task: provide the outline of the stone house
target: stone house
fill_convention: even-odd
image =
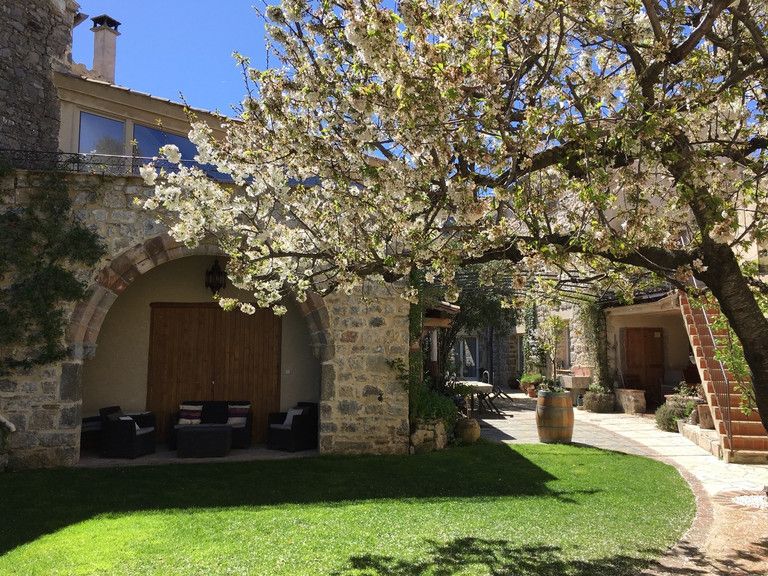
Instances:
[[[319,402],[321,453],[407,453],[409,448],[408,394],[386,361],[408,358],[408,303],[386,286],[367,287],[366,294],[313,296],[303,303],[288,302],[288,313],[280,319],[262,310],[251,316],[219,311],[205,285],[206,273],[219,255],[216,246],[205,243],[191,249],[172,240],[164,226],[134,202],[152,193],[135,173],[144,156],[152,156],[161,144],[176,143],[186,159],[194,155],[186,138],[188,121],[182,105],[115,85],[114,63],[120,23],[104,15],[93,19],[95,55],[92,71],[71,61],[72,29],[87,19],[73,0],[7,0],[0,7],[0,99],[5,111],[0,128],[0,156],[7,168],[0,179],[0,210],[23,206],[32,192],[46,185],[46,172],[54,162],[67,167],[60,175],[68,189],[76,216],[99,235],[107,251],[95,267],[76,271],[88,288],[87,298],[67,308],[66,360],[0,376],[0,414],[17,428],[8,445],[11,467],[74,465],[79,460],[81,421],[103,406],[119,404],[126,410],[154,410],[162,421],[181,399],[251,399],[254,407],[254,440],[261,440],[266,430],[266,414],[287,409],[299,401]],[[202,110],[195,113],[215,127],[217,120]],[[229,286],[223,295],[236,294]]]

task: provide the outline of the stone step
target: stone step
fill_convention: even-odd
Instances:
[[[726,449],[743,450],[760,451],[764,451],[768,452],[768,436],[758,437],[760,436],[732,435],[732,446],[731,441],[727,436],[722,436],[723,447]]]
[[[710,392],[706,393],[708,403],[711,406],[724,406],[729,405],[731,408],[731,419],[734,419],[733,411],[739,411],[739,408],[741,399],[741,395],[737,394],[730,394],[727,398],[724,393],[717,395]]]
[[[745,414],[737,408],[731,410],[730,418],[732,422],[740,421],[761,422],[759,413],[755,410],[749,414]],[[723,420],[722,410],[717,404],[709,404],[712,406],[714,411],[713,415],[716,420]]]
[[[705,390],[705,392],[714,394],[717,393],[725,395],[726,390],[732,394],[740,394],[737,388],[738,384],[735,382],[731,381],[727,383],[724,381],[711,381],[705,380],[702,384]]]
[[[709,334],[697,335],[699,334],[691,336],[691,345],[695,348],[701,346],[714,346],[712,338]]]
[[[768,451],[738,450],[733,450],[725,449],[723,452],[723,460],[729,463],[752,464],[768,464]]]
[[[728,369],[723,370],[718,362],[714,360],[707,361],[705,366],[699,366],[699,372],[703,382],[710,382],[714,381],[717,382],[726,380],[735,382],[737,380],[734,375]]]
[[[768,436],[768,434],[760,421],[738,421],[731,419],[731,433],[740,436],[752,436],[761,437]],[[722,434],[726,434],[726,426],[724,421],[718,420],[717,425],[718,431]]]

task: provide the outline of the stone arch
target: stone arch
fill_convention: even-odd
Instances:
[[[222,255],[221,250],[214,244],[202,243],[192,249],[173,239],[167,233],[147,240],[124,251],[112,259],[110,263],[96,273],[94,283],[91,287],[86,298],[77,304],[72,314],[67,333],[67,339],[70,349],[70,358],[77,362],[90,357],[94,354],[98,335],[108,311],[117,298],[135,279],[161,264],[185,257],[199,255]],[[321,359],[326,356],[328,345],[329,316],[323,298],[317,294],[310,294],[306,301],[300,304],[300,308],[307,324],[315,355]]]

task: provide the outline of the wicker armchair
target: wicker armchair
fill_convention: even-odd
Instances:
[[[128,458],[133,459],[137,457],[155,452],[156,444],[155,421],[155,414],[148,412],[128,415],[124,415],[118,406],[100,410],[102,421],[101,453],[103,457],[118,458]]]
[[[286,424],[287,412],[269,414],[268,421],[267,448],[292,452],[304,450],[316,449],[318,445],[318,407],[317,403],[299,402],[293,410],[301,410],[301,414],[293,414],[290,423]]]

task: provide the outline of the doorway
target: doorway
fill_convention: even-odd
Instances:
[[[651,327],[633,328],[624,328],[624,378],[626,387],[645,390],[647,409],[653,410],[663,403],[662,388],[664,380],[664,338],[663,329]]]
[[[155,412],[157,419],[157,433],[160,438],[167,437],[172,414],[176,412],[181,402],[189,400],[212,400],[251,401],[253,415],[253,441],[259,443],[265,440],[268,413],[280,411],[280,395],[281,319],[268,310],[259,309],[251,316],[238,311],[226,312],[215,303],[152,303],[151,308],[146,409]]]

